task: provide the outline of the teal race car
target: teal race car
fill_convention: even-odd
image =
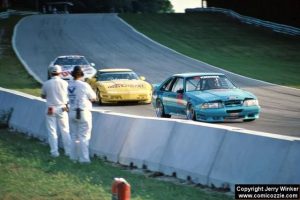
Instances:
[[[240,119],[244,121],[252,121],[259,118],[260,108],[258,100],[255,95],[251,93],[238,88],[223,74],[219,73],[185,73],[181,74],[175,74],[160,84],[154,87],[152,98],[152,105],[154,106],[157,117],[169,118],[173,115],[185,115],[187,119],[208,122],[224,122],[224,121]]]

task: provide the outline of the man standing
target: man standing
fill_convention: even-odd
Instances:
[[[50,148],[50,152],[53,157],[58,157],[59,155],[58,146],[58,142],[57,125],[61,133],[64,149],[66,155],[70,155],[70,145],[71,141],[69,131],[68,110],[67,106],[68,100],[68,83],[60,78],[59,76],[61,72],[61,68],[59,65],[55,65],[48,70],[51,75],[51,79],[45,82],[42,87],[42,92],[41,97],[46,99],[47,110],[46,119],[46,125],[48,132],[48,136]]]
[[[90,85],[83,81],[84,74],[80,66],[75,66],[72,72],[72,77],[73,75],[74,80],[69,82],[69,87],[68,87],[70,103],[70,130],[72,142],[71,143],[71,154],[70,158],[73,160],[79,160],[80,163],[90,163],[89,152],[89,142],[91,137],[92,123],[92,116],[91,111],[92,107],[92,103],[96,98],[96,94],[92,89]],[[77,145],[80,147],[77,153]]]

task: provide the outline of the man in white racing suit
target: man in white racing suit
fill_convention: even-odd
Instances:
[[[49,69],[49,73],[53,76],[43,84],[41,97],[46,99],[46,104],[47,108],[46,115],[46,125],[48,132],[48,138],[50,149],[51,156],[55,157],[59,157],[58,144],[58,134],[57,132],[59,127],[62,138],[64,150],[66,155],[70,155],[70,146],[71,140],[69,132],[69,122],[67,110],[68,110],[67,106],[68,100],[68,83],[60,78],[59,76],[61,72],[61,68],[58,64]]]
[[[92,102],[96,100],[96,95],[89,84],[83,81],[84,74],[80,66],[75,66],[71,74],[75,80],[70,81],[68,89],[69,94],[70,112],[69,114],[70,122],[71,146],[71,154],[70,158],[75,161],[79,161],[81,163],[90,163],[89,152],[89,142],[91,137],[92,125],[92,116],[91,112],[92,106]]]

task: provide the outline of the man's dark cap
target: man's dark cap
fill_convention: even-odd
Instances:
[[[73,68],[73,72],[72,70],[71,75],[74,77],[83,77],[84,75],[83,71],[81,66],[76,66]]]

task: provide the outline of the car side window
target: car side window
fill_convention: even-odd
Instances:
[[[161,88],[162,91],[170,91],[174,82],[175,78],[174,80],[174,77],[170,78]]]
[[[202,82],[200,78],[200,76],[194,76],[196,77],[191,77],[187,79],[186,80],[186,89],[187,93],[189,91],[193,91],[200,90],[201,82]]]
[[[174,83],[172,88],[172,92],[176,92],[180,90],[183,90],[183,78],[179,78],[179,76]]]

